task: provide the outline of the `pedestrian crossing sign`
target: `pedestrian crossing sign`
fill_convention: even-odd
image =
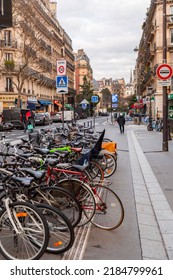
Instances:
[[[56,83],[57,93],[68,93],[68,77],[66,76],[57,76],[56,79]]]

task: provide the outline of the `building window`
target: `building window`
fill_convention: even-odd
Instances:
[[[170,6],[170,20],[172,23],[173,19],[173,6]]]
[[[171,42],[169,43],[173,44],[173,29],[170,29],[170,36],[171,40],[170,38]]]
[[[4,41],[5,46],[11,46],[12,41],[11,38],[11,31],[9,30],[5,30],[4,33],[4,39],[5,43]]]
[[[8,61],[12,61],[13,59],[13,54],[11,53],[5,53],[5,60]]]
[[[12,79],[10,77],[6,77],[6,91],[8,92],[12,92],[13,90],[12,83]]]

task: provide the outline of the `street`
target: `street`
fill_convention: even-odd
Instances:
[[[95,120],[95,131],[102,131],[105,127],[106,131],[105,136],[117,142],[118,164],[117,170],[109,180],[114,182],[111,187],[118,195],[122,201],[125,211],[125,217],[123,223],[119,228],[112,231],[107,231],[97,228],[91,224],[76,230],[76,241],[71,250],[62,255],[45,254],[41,259],[50,260],[68,260],[72,259],[99,260],[130,260],[153,259],[173,259],[173,190],[171,178],[171,169],[170,162],[172,162],[173,150],[173,144],[171,140],[169,143],[170,151],[166,153],[161,151],[162,137],[162,133],[158,132],[148,132],[145,125],[134,125],[132,121],[126,122],[124,135],[120,133],[118,124],[112,124],[109,117],[97,117]],[[6,141],[16,140],[28,136],[23,131],[15,130],[14,131],[5,133],[6,137]],[[93,121],[91,119],[77,121],[80,123]],[[59,125],[61,124],[53,124],[52,127]]]

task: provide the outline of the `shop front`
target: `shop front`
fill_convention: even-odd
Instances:
[[[52,102],[49,100],[38,100],[38,102],[40,105],[39,110],[42,111],[47,112],[51,112],[51,108]]]

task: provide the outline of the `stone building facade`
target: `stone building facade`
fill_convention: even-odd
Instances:
[[[152,118],[163,117],[163,88],[160,84],[157,75],[157,67],[163,63],[166,63],[163,60],[163,1],[159,0],[151,0],[150,6],[146,13],[146,18],[142,26],[143,31],[141,39],[138,48],[137,47],[138,52],[134,74],[135,90],[138,97],[143,99],[143,104],[145,108],[145,114],[149,114],[151,109]],[[173,67],[173,0],[166,0],[166,17],[167,21],[166,25],[167,49],[167,63]],[[171,78],[171,86],[167,87],[168,101],[168,107],[169,121],[173,120],[173,78]]]
[[[3,108],[12,108],[19,105],[24,108],[28,107],[44,111],[53,111],[54,109],[58,110],[58,104],[60,104],[62,96],[56,93],[57,60],[61,59],[65,59],[67,63],[67,75],[69,80],[68,91],[70,95],[75,93],[74,86],[74,56],[72,46],[72,41],[68,35],[58,22],[56,15],[56,2],[51,2],[48,0],[32,0],[28,1],[22,0],[13,0],[13,27],[1,30],[0,33],[0,100],[3,104]]]

